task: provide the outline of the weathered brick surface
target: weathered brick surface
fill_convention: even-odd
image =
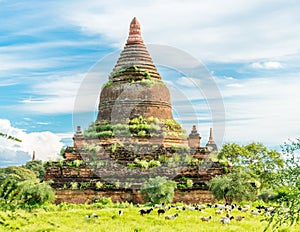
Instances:
[[[110,197],[113,202],[131,202],[136,204],[139,203],[144,203],[142,195],[137,192],[139,191],[133,190],[117,190],[119,191],[113,190],[114,191],[109,190],[105,191],[85,190],[84,191],[80,190],[56,190],[55,195],[56,193],[56,199],[55,203],[65,202],[72,203],[77,203],[81,204],[86,203],[91,203],[95,198],[100,199],[103,197]],[[211,202],[215,201],[215,200],[209,191],[205,190],[194,190],[184,191],[176,190],[174,196],[173,202],[183,202],[188,203]]]

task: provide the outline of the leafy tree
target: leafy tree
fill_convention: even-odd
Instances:
[[[171,203],[173,200],[174,195],[174,191],[176,187],[176,182],[172,181],[168,181],[166,177],[162,177],[158,176],[154,178],[150,178],[149,181],[143,184],[140,192],[145,195],[145,200],[149,201],[153,203]]]
[[[0,185],[8,178],[10,178],[19,182],[21,181],[30,180],[34,182],[38,182],[35,172],[24,167],[10,166],[12,167],[0,168]]]
[[[241,146],[235,143],[230,144],[228,143],[223,146],[218,155],[218,159],[226,159],[230,161],[234,166],[234,168],[242,168],[261,183],[261,188],[269,187],[272,182],[272,179],[276,178],[278,170],[283,167],[284,161],[278,151],[272,150],[267,149],[263,144],[259,143],[251,143],[247,145]]]
[[[19,207],[25,207],[42,204],[47,201],[51,201],[54,199],[54,195],[53,191],[49,185],[45,182],[40,183],[35,172],[24,167],[9,167],[5,168],[0,168],[0,208],[5,209],[13,210]]]
[[[300,165],[299,161],[300,155],[299,153],[300,149],[300,139],[296,139],[296,140],[285,143],[282,147],[283,154],[287,157],[285,161],[284,168],[280,169],[276,181],[275,179],[273,184],[277,187],[278,196],[277,194],[278,205],[275,209],[271,217],[267,219],[269,222],[268,226],[265,228],[265,232],[270,226],[275,230],[285,224],[292,226],[295,223],[299,223],[300,219]]]
[[[258,183],[253,180],[251,180],[251,176],[246,172],[241,169],[234,169],[231,173],[214,177],[208,184],[213,195],[219,200],[225,199],[226,202],[231,202],[234,200],[240,201],[247,200],[254,200],[256,192]]]
[[[41,180],[45,179],[44,178],[45,173],[45,169],[41,160],[32,160],[34,161],[29,161],[23,166],[26,168],[35,172],[36,176]]]
[[[49,184],[45,182],[39,183],[35,183],[31,181],[24,181],[19,183],[19,185],[20,191],[18,195],[18,199],[24,204],[31,205],[39,205],[44,204],[44,203],[53,201],[55,197],[52,189]]]
[[[19,183],[21,183],[25,181],[30,181],[36,183],[38,182],[38,180],[35,173],[32,171],[23,167],[18,167],[12,166],[14,167],[1,168],[0,171],[0,197],[1,201],[0,202],[2,206],[6,206],[6,209],[9,205],[9,208],[14,208],[18,204],[20,189]]]

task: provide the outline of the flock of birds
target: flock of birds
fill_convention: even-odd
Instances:
[[[158,216],[165,215],[165,220],[173,220],[177,218],[183,211],[204,211],[208,208],[214,209],[214,215],[204,216],[200,218],[202,222],[207,222],[211,221],[215,217],[220,217],[219,222],[223,224],[230,224],[231,220],[242,221],[246,217],[250,215],[259,216],[257,215],[271,216],[275,208],[272,206],[258,206],[252,209],[250,205],[246,205],[240,206],[242,205],[232,204],[227,203],[225,204],[197,204],[180,206],[170,205],[169,206],[162,204],[156,204],[152,207],[147,209],[139,209],[139,214],[142,216],[150,214],[152,212],[156,212]],[[117,215],[112,216],[112,220],[123,215],[123,210],[119,210]],[[84,216],[88,219],[93,218],[98,218],[98,215],[93,213],[93,214]],[[177,213],[170,215],[166,215],[172,208],[176,209]],[[241,214],[234,217],[231,214],[233,210]],[[141,206],[137,205],[138,209]]]

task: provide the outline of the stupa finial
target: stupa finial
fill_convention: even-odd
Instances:
[[[210,128],[210,132],[209,139],[206,145],[207,146],[214,148],[212,149],[216,151],[218,150],[218,149],[216,144],[213,138],[213,131],[212,130],[214,129]]]
[[[129,35],[127,41],[127,45],[130,44],[144,43],[143,42],[143,40],[141,34],[140,24],[138,20],[134,17],[131,22],[130,25]]]
[[[212,129],[211,127],[210,130],[209,140],[213,140]]]

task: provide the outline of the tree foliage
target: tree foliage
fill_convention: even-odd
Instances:
[[[174,191],[176,187],[176,182],[172,181],[168,181],[167,178],[158,176],[159,177],[151,178],[150,177],[149,181],[143,184],[140,192],[144,195],[145,199],[145,200],[149,201],[153,203],[171,203],[173,200],[174,195]]]
[[[24,167],[14,167],[0,168],[0,208],[4,210],[6,209],[13,210],[20,207],[22,208],[31,207],[36,205],[40,205],[48,201],[54,201],[54,193],[48,183],[44,182],[40,183],[40,181],[38,177],[38,173],[32,170],[28,169]]]
[[[38,180],[35,172],[24,167],[10,166],[12,167],[0,168],[0,185],[7,179],[11,179],[15,180],[19,182],[21,181],[30,180],[34,182],[38,182]]]
[[[31,181],[24,181],[19,183],[20,191],[18,196],[20,201],[24,204],[33,205],[39,205],[44,204],[44,203],[53,201],[55,197],[52,189],[49,184],[45,182],[39,183],[35,183]]]
[[[230,144],[228,143],[223,146],[218,155],[218,159],[226,159],[230,161],[234,166],[234,168],[241,168],[248,172],[252,177],[257,179],[261,184],[261,188],[265,188],[270,186],[274,179],[277,175],[277,170],[283,167],[284,161],[278,151],[267,149],[263,144],[259,143],[251,143],[247,145],[241,146],[235,143]]]
[[[290,225],[300,222],[300,159],[299,161],[300,155],[299,153],[300,149],[300,139],[296,139],[296,140],[285,143],[282,147],[283,153],[286,157],[284,168],[280,169],[276,180],[274,180],[273,185],[277,187],[277,194],[278,207],[276,207],[274,212],[271,217],[267,219],[269,222],[268,226],[265,231],[270,227],[272,227],[274,231],[285,224]]]
[[[232,202],[234,200],[239,201],[248,200],[246,201],[253,200],[255,197],[256,191],[257,189],[255,185],[255,181],[251,179],[250,175],[242,170],[235,169],[231,173],[224,175],[214,177],[209,183],[210,190],[216,199],[221,200],[225,199],[227,203],[228,202]]]
[[[41,180],[43,180],[45,173],[45,169],[41,160],[32,160],[34,161],[29,161],[23,166],[27,169],[31,170],[35,172],[37,177]]]
[[[17,142],[21,142],[23,141],[13,136],[0,132],[0,137],[2,137],[6,138],[10,140],[13,140]]]

